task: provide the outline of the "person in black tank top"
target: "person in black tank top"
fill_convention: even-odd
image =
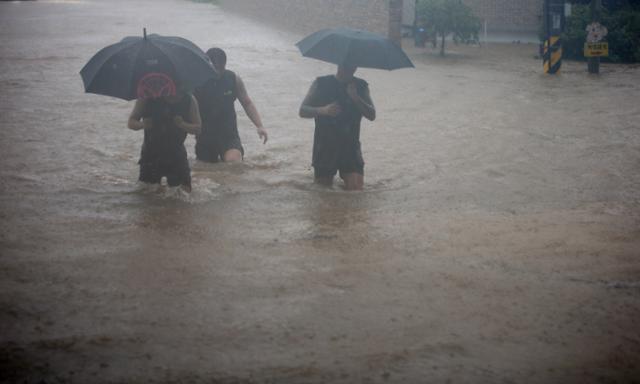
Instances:
[[[196,136],[196,155],[199,160],[210,162],[216,162],[220,160],[227,162],[242,161],[244,152],[238,131],[235,107],[235,101],[238,100],[249,117],[256,127],[259,136],[266,144],[268,137],[267,131],[263,126],[258,112],[247,92],[242,79],[233,72],[226,69],[226,54],[221,48],[210,48],[207,53],[219,75],[217,79],[210,80],[193,92],[199,103],[203,125],[202,133]]]
[[[363,190],[364,178],[364,161],[362,156],[360,140],[360,128],[362,116],[373,122],[377,116],[374,105],[371,99],[367,82],[353,76],[358,68],[346,66],[339,66],[336,75],[318,77],[312,85],[300,108],[299,115],[303,118],[315,118],[315,125],[312,164],[314,168],[315,183],[332,186],[335,174],[339,171],[347,190]]]
[[[133,130],[144,130],[144,138],[139,162],[140,168],[139,180],[146,183],[160,184],[162,177],[166,177],[169,186],[181,186],[190,193],[191,183],[190,169],[184,144],[187,134],[199,134],[201,129],[201,121],[197,102],[194,96],[190,94],[183,94],[179,96],[169,96],[158,98],[137,100],[128,122],[128,127]]]

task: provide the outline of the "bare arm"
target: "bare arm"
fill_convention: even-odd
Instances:
[[[376,112],[375,107],[371,99],[369,90],[368,86],[364,88],[362,96],[357,92],[357,88],[354,82],[348,85],[347,92],[349,96],[354,102],[356,106],[362,115],[369,120],[373,122],[376,118]]]
[[[263,125],[259,114],[252,100],[249,96],[246,90],[244,83],[240,77],[236,75],[236,81],[237,95],[238,99],[247,115],[256,127],[258,135],[263,139],[263,143],[266,143],[268,139],[268,135],[266,130]]]
[[[313,105],[314,99],[316,98],[317,88],[317,81],[314,81],[309,90],[299,110],[299,116],[302,118],[315,118],[321,116],[329,116],[336,117],[340,112],[340,108],[338,104],[334,103],[324,106],[317,107]]]
[[[200,134],[202,125],[199,110],[198,103],[195,97],[191,94],[191,103],[189,113],[186,121],[179,116],[175,117],[174,121],[177,126],[184,130],[188,133],[196,135]]]
[[[128,128],[135,131],[141,130],[147,128],[151,127],[151,119],[143,119],[142,115],[147,101],[138,99],[136,102],[128,120]]]

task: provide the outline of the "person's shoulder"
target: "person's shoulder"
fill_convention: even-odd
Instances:
[[[324,76],[320,76],[316,78],[314,82],[317,86],[321,87],[325,86],[329,86],[334,83],[338,81],[337,80],[334,75],[328,75]]]
[[[235,79],[239,76],[235,73],[236,72],[226,69],[225,69],[223,73],[223,77]]]
[[[190,92],[188,92],[183,95],[178,104],[184,107],[185,106],[190,106],[193,100],[195,100],[195,96]]]
[[[368,82],[363,79],[356,77],[354,77],[354,80],[358,86],[363,87],[368,87]]]
[[[160,98],[146,98],[142,99],[139,99],[135,102],[139,102],[142,109],[146,111],[148,109],[159,104]]]
[[[146,98],[139,98],[135,100],[135,105],[138,106],[143,107],[147,105],[150,99]]]

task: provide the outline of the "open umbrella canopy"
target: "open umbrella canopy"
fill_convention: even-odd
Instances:
[[[179,37],[152,35],[146,36],[146,30],[143,37],[127,37],[117,43],[104,48],[92,57],[80,72],[83,80],[86,92],[116,97],[127,100],[176,95],[180,91],[189,92],[217,75],[209,59],[203,51],[190,41]]]
[[[347,65],[355,67],[371,68],[391,70],[410,67],[415,67],[402,49],[387,38],[370,32],[346,28],[332,28],[318,31],[308,36],[296,44],[303,56],[312,58],[340,65]]]

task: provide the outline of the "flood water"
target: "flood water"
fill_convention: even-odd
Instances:
[[[447,58],[405,45],[417,69],[394,71],[359,70],[356,75],[368,80],[379,119],[363,123],[361,139],[365,161],[365,191],[354,193],[314,186],[310,164],[314,121],[297,118],[298,107],[313,79],[336,70],[330,65],[301,57],[294,45],[304,35],[228,13],[215,5],[176,0],[55,0],[0,3],[0,368],[9,382],[150,383],[301,383],[438,382],[473,383],[523,382],[552,383],[624,382],[640,375],[640,158],[640,67],[603,65],[601,77],[588,77],[585,63],[566,63],[561,76],[543,76],[535,45],[450,46]],[[186,140],[195,188],[190,195],[168,187],[143,187],[136,182],[142,134],[125,128],[133,103],[84,93],[79,70],[101,48],[130,35],[140,35],[144,26],[149,33],[187,37],[205,50],[216,45],[228,51],[228,68],[241,75],[271,137],[263,146],[244,112],[239,113],[240,133],[246,152],[244,164],[206,164],[195,161],[192,136]]]

